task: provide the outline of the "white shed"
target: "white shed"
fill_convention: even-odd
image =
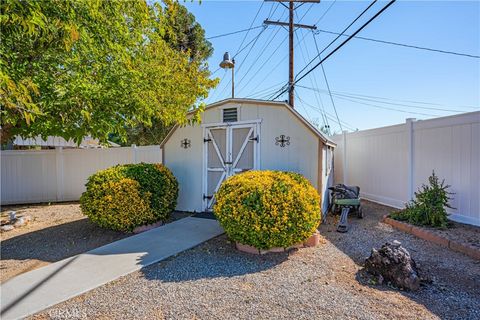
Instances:
[[[189,125],[172,129],[161,145],[164,164],[171,169],[179,183],[179,194],[177,210],[193,212],[210,211],[214,202],[214,195],[223,181],[230,176],[248,170],[277,170],[297,172],[305,176],[317,189],[324,200],[327,186],[331,183],[332,163],[334,143],[326,137],[286,103],[269,101],[246,99],[226,99],[207,106],[202,115],[201,124]]]

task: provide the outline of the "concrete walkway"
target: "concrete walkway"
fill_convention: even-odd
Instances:
[[[1,316],[2,320],[23,318],[93,289],[123,276],[200,244],[223,233],[222,229],[216,220],[189,217],[168,224],[164,226],[124,239],[67,259],[54,263],[42,268],[17,276],[1,285]]]

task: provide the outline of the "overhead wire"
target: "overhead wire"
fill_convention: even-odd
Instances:
[[[411,100],[397,99],[386,97],[375,96],[362,94],[345,92],[341,91],[331,91],[335,94],[347,94],[349,95],[362,97],[371,98],[390,101],[403,102],[418,104],[427,105],[433,105],[446,107],[467,108],[478,110],[478,107],[468,106],[455,106],[436,103],[430,102]]]
[[[261,84],[262,83],[269,77],[272,72],[276,70],[279,65],[288,57],[288,54],[276,64],[273,69],[270,70],[263,78],[260,82],[257,83]],[[266,61],[270,61],[270,59],[274,56],[277,51],[283,44],[288,38],[288,34],[279,44],[271,54],[266,60]],[[337,0],[334,0],[331,5],[330,5],[319,19],[318,19],[316,23],[318,23],[328,12],[336,1]],[[301,22],[308,12],[312,9],[313,5],[313,3],[304,13],[300,19],[299,18],[298,22]],[[258,74],[260,70],[264,68],[267,65],[264,63],[254,73],[254,75]],[[295,45],[295,48],[302,42],[304,37]],[[251,79],[247,82],[249,83],[254,78],[249,78]],[[244,86],[239,90],[242,90],[246,87]],[[283,17],[283,13],[282,16],[280,17]]]
[[[305,53],[303,52],[302,45],[300,45],[300,51],[304,60],[305,64],[307,59],[309,59],[309,54],[308,47],[303,43],[305,49]],[[322,101],[319,93],[314,91],[314,95],[315,99],[317,102],[317,104],[321,106],[322,110],[324,110],[323,101]],[[316,77],[314,73],[312,73],[310,78],[309,79],[312,86],[313,87],[318,87],[318,83]],[[325,116],[324,112],[321,112],[322,120],[325,128],[329,128],[328,118]],[[298,41],[298,37],[299,38],[297,33],[295,33],[295,35]],[[314,84],[315,81],[315,86]]]
[[[205,38],[206,40],[210,40],[223,37],[232,35],[249,31],[261,28],[264,26],[262,25],[257,25],[259,26],[252,27],[245,29],[234,31],[227,33],[217,35]]]
[[[314,24],[314,25],[318,25],[324,18],[331,9],[335,4],[337,1],[338,0],[334,0],[330,5],[317,20]],[[263,82],[273,71],[277,69],[280,64],[286,59],[288,58],[288,54],[286,54],[274,67],[262,80],[261,82]],[[303,42],[306,37],[307,34],[305,34],[295,46],[294,48],[295,48],[302,42]],[[270,99],[276,95],[274,94],[268,99]],[[278,91],[279,92],[283,90],[283,88]],[[288,86],[288,81],[287,84]]]
[[[434,52],[453,55],[468,57],[473,58],[480,58],[480,56],[476,55],[458,52],[448,50],[444,50],[414,45],[384,40],[377,39],[366,37],[356,36],[353,38],[369,41],[398,46],[409,48]],[[342,34],[335,32],[330,31],[321,29],[317,29],[317,33],[324,33],[338,35],[346,37],[351,36],[347,34]]]
[[[390,0],[388,3],[373,16],[368,20],[350,36],[327,55],[323,58],[320,61],[304,74],[293,82],[295,84],[304,78],[330,57],[347,43],[367,26],[387,9],[394,3],[397,1],[395,0]],[[285,92],[280,92],[277,96],[272,99],[275,99],[282,95]]]
[[[245,30],[247,30],[245,35],[242,40],[237,50],[233,56],[232,59],[233,59],[239,54],[253,42],[252,48],[253,47],[260,36],[265,30],[265,26],[263,25],[262,24],[262,29],[257,35],[257,36],[252,39],[248,44],[243,47],[242,47],[251,29],[263,7],[264,3],[264,1],[262,1],[248,29]],[[231,80],[226,83],[220,94],[221,97],[231,82]],[[249,53],[252,50],[250,49]]]
[[[273,36],[268,39],[267,39],[265,44],[259,52],[259,53],[250,65],[246,72],[243,75],[240,79],[237,84],[239,86],[252,69],[260,60],[260,59],[266,51],[266,49],[272,42],[276,37],[281,29],[279,27],[273,34]],[[239,88],[237,92],[241,92],[241,91],[245,86],[243,88]],[[262,67],[258,68],[261,69],[261,68]]]
[[[266,44],[260,51],[260,53],[254,61],[250,66],[246,73],[244,74],[238,83],[239,88],[238,90],[239,94],[242,90],[244,90],[247,85],[242,86],[240,89],[240,85],[242,82],[252,69],[254,65],[255,65],[260,61],[260,57],[266,52],[265,49],[267,48],[277,35],[281,29],[279,27],[272,38],[268,40]],[[280,42],[280,43],[277,47],[272,53],[266,60],[268,62],[273,55],[288,37],[287,35],[284,40]],[[248,84],[255,76],[265,65],[265,63],[259,67],[250,79],[247,83]],[[285,12],[280,15],[279,19],[278,20],[282,19],[285,13]],[[304,15],[311,9],[311,6],[306,12]],[[267,21],[270,17],[270,14],[267,18]],[[280,3],[277,3],[277,9],[279,4]],[[273,14],[274,14],[276,10],[275,10]]]
[[[318,107],[311,104],[302,99],[298,94],[297,96],[300,102],[306,105],[315,110],[320,111],[321,111]],[[346,122],[342,120],[343,126],[351,130],[358,130],[353,125]],[[335,122],[336,122],[335,116],[330,114],[327,112],[324,114],[331,120]]]
[[[257,36],[250,41],[247,45],[240,50],[238,51],[237,55],[241,52],[246,48],[248,47],[250,48],[247,53],[243,58],[239,66],[234,72],[238,72],[241,68],[257,42],[260,37],[266,29],[266,27],[262,29]],[[223,90],[221,91],[220,95],[221,97],[230,84],[232,80],[231,78],[226,84]],[[232,59],[234,59],[235,55]],[[251,43],[251,47],[250,45]]]
[[[331,94],[337,97],[341,97],[359,100],[379,103],[391,105],[404,107],[411,108],[429,110],[435,111],[452,112],[467,112],[469,111],[455,109],[437,108],[433,107],[417,106],[408,104],[383,101],[376,99],[371,98],[367,98],[353,94],[345,93],[336,93],[334,92]],[[297,85],[298,87],[303,88],[322,93],[325,93],[324,90],[314,88],[301,85]]]
[[[263,1],[262,1],[260,6],[255,15],[251,23],[250,24],[249,28],[253,28],[252,27],[260,12],[265,2]],[[243,38],[235,54],[236,56],[239,52],[239,51],[246,39],[250,30],[249,29]]]
[[[367,7],[342,31],[340,35],[339,35],[334,39],[320,52],[319,52],[318,56],[313,59],[296,74],[299,74],[303,72],[303,71],[307,69],[310,64],[319,56],[325,51],[334,43],[340,38],[342,34],[343,34],[369,10],[377,1],[378,0],[373,0]]]
[[[262,94],[267,91],[271,91],[273,87],[274,88],[275,88],[280,85],[284,83],[283,81],[279,83],[277,83],[275,84],[263,89],[256,92],[250,94],[245,97],[249,98],[247,97],[252,97],[258,95],[258,94]]]
[[[437,117],[440,115],[436,114],[422,113],[414,111],[407,111],[394,108],[386,107],[372,104],[368,103],[361,102],[354,100],[342,97],[337,97],[337,98],[355,103],[373,107],[381,109],[389,110],[393,111],[400,112],[408,114],[414,114],[428,116],[433,116]]]
[[[321,67],[324,78],[329,94],[332,105],[341,130],[342,132],[343,130],[338,114],[337,110],[331,91],[329,83],[323,64],[321,64]],[[321,61],[321,54],[315,37],[313,33],[312,32],[312,36],[314,40],[315,47],[317,51],[319,60]]]
[[[262,4],[256,14],[254,19],[251,24],[249,28],[218,35],[206,38],[208,40],[217,38],[236,34],[244,32],[247,32],[241,43],[240,48],[243,43],[248,35],[248,32],[255,29],[258,29],[264,27],[264,25],[260,25],[258,26],[252,27],[253,23],[256,19],[263,5],[263,1]],[[330,10],[336,2],[336,0],[334,0],[330,5],[323,13],[315,23],[318,24],[325,16]],[[268,15],[268,18],[272,17],[275,13],[279,7],[280,3],[275,3],[277,4],[272,6]],[[234,57],[241,53],[253,40],[246,45],[246,46],[239,50],[235,53]],[[302,17],[298,20],[301,21],[310,10],[314,4],[312,3],[308,10],[306,10]],[[276,69],[285,59],[284,57],[274,68],[272,71]],[[218,72],[222,68],[218,68],[210,74],[213,75]],[[279,47],[278,47],[267,60],[268,61],[273,55]],[[218,89],[218,85],[214,90],[214,95]],[[220,82],[221,83],[226,74],[224,74]],[[303,41],[305,36],[299,41],[299,43]],[[260,69],[262,69],[265,65],[264,63]],[[288,38],[286,36],[285,40]],[[240,89],[243,90],[244,88]],[[271,72],[267,76],[268,76]]]

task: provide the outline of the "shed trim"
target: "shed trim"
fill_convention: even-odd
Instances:
[[[227,103],[236,103],[243,104],[250,103],[267,105],[272,106],[279,106],[286,107],[290,111],[309,129],[328,146],[336,147],[336,143],[335,143],[329,139],[322,133],[305,119],[298,111],[289,106],[286,102],[251,99],[241,98],[229,98],[222,100],[218,101],[206,106],[205,111],[221,106]],[[170,131],[161,143],[159,148],[163,148],[166,143],[170,138],[179,125],[175,125]],[[192,111],[187,114],[187,116],[192,114],[197,111]]]

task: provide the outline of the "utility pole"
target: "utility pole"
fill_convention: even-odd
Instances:
[[[289,10],[289,23],[285,22],[266,20],[263,22],[266,24],[282,26],[283,27],[288,26],[289,38],[289,72],[288,89],[289,97],[288,101],[290,106],[294,109],[294,34],[295,28],[301,28],[316,29],[316,26],[305,25],[301,24],[295,24],[294,22],[295,2],[300,3],[298,7],[306,3],[319,3],[321,0],[264,0],[267,1],[274,2],[278,2]],[[289,2],[288,7],[282,2]]]
[[[288,89],[289,99],[289,103],[292,108],[294,108],[294,84],[293,86],[294,80],[294,2],[290,0],[289,5],[289,85]]]

